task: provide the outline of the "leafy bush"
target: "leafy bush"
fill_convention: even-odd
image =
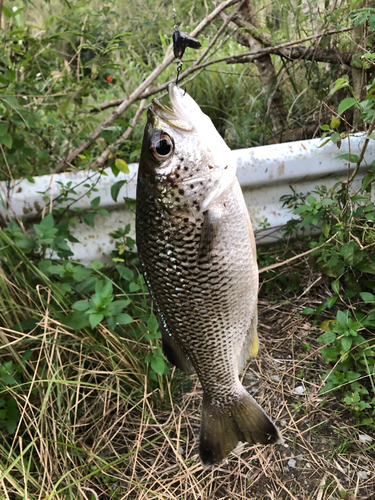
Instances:
[[[20,332],[21,336],[17,343],[19,352],[25,349],[21,359],[12,349],[0,368],[0,426],[5,427],[11,433],[15,431],[20,415],[17,405],[17,397],[25,394],[30,380],[25,371],[26,363],[34,367],[36,360],[30,348],[33,344],[26,336],[21,342],[22,335],[32,331],[32,338],[37,338],[43,327],[42,319],[47,309],[49,320],[56,322],[68,332],[73,330],[78,335],[94,336],[100,342],[106,342],[102,336],[104,331],[109,331],[123,352],[123,356],[133,368],[126,374],[125,392],[138,387],[142,392],[146,377],[150,389],[155,390],[155,402],[164,401],[164,378],[170,373],[156,340],[161,337],[157,319],[150,308],[147,289],[142,275],[138,273],[136,256],[129,247],[134,246],[134,242],[128,235],[129,227],[115,232],[120,241],[125,237],[127,247],[122,246],[114,259],[119,264],[105,268],[101,262],[95,262],[89,267],[70,260],[72,253],[67,242],[72,239],[64,222],[56,223],[53,215],[49,214],[38,224],[34,224],[35,235],[27,235],[16,222],[11,221],[5,229],[0,231],[0,258],[2,272],[0,276],[1,308],[0,319],[2,326],[11,332]],[[13,358],[16,354],[19,363],[14,364]],[[112,354],[114,363],[117,355]]]
[[[330,191],[324,185],[305,195],[287,195],[282,198],[285,206],[290,206],[299,219],[290,220],[285,229],[288,234],[297,233],[309,242],[311,249],[316,248],[314,254],[314,263],[331,281],[332,295],[321,305],[316,308],[306,307],[303,314],[314,315],[316,324],[324,311],[337,310],[336,314],[330,319],[319,323],[325,331],[317,340],[325,345],[319,350],[329,367],[324,376],[325,384],[321,393],[339,390],[345,402],[351,407],[362,422],[367,424],[375,422],[375,252],[375,214],[374,205],[369,195],[374,177],[374,163],[363,179],[361,188],[357,194],[350,195],[350,183],[337,183]],[[319,237],[314,236],[314,228],[322,231]]]
[[[81,3],[57,8],[62,10],[61,15],[46,17],[40,28],[26,24],[24,8],[2,7],[7,23],[7,30],[0,30],[0,144],[3,148],[3,153],[0,157],[0,180],[21,178],[26,177],[32,182],[32,176],[46,174],[54,170],[73,148],[88,136],[108,112],[101,113],[97,106],[102,100],[121,96],[127,92],[122,79],[118,77],[119,66],[116,60],[118,52],[124,50],[132,34],[121,27],[115,22],[117,14],[111,1],[106,1],[99,11]],[[117,120],[113,126],[105,128],[96,142],[80,156],[76,163],[76,168],[84,168],[121,135],[128,125],[126,120]],[[132,153],[140,150],[141,133],[133,142],[128,141],[126,148],[132,147]],[[123,150],[119,149],[109,163],[113,163],[129,153],[129,149]],[[134,71],[132,77],[139,79],[143,77]]]

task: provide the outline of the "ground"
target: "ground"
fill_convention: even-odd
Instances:
[[[324,284],[314,290],[314,297],[296,296],[292,301],[271,303],[262,294],[259,303],[259,333],[261,345],[259,355],[250,362],[243,376],[244,384],[275,422],[281,431],[286,444],[266,447],[241,443],[220,466],[210,469],[203,469],[198,457],[198,442],[202,393],[198,380],[193,377],[190,384],[185,382],[185,390],[165,408],[152,409],[146,390],[144,399],[138,405],[146,411],[119,418],[112,422],[107,437],[108,453],[112,455],[124,451],[124,443],[131,454],[128,463],[118,464],[119,469],[107,470],[104,475],[111,476],[111,480],[99,488],[94,476],[86,483],[102,498],[114,498],[110,495],[116,491],[119,498],[143,500],[152,498],[177,500],[236,499],[304,500],[355,499],[362,500],[375,498],[375,439],[369,439],[363,427],[356,427],[348,407],[331,394],[327,396],[319,393],[322,386],[321,376],[327,368],[318,351],[319,345],[315,340],[320,333],[301,312],[307,301],[315,300],[319,302],[319,294],[325,294]]]

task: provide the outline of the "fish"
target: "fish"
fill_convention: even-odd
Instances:
[[[136,242],[142,271],[159,318],[163,352],[169,362],[187,373],[197,372],[203,391],[203,402],[198,454],[204,466],[219,464],[240,442],[269,444],[282,443],[282,438],[276,426],[243,386],[239,377],[249,359],[258,353],[257,316],[258,274],[255,239],[246,204],[236,174],[236,165],[229,148],[208,117],[190,95],[175,84],[169,84],[171,108],[154,99],[149,108],[145,128],[138,173],[136,201]]]

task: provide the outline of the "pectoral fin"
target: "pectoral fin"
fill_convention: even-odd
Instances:
[[[215,241],[219,235],[220,229],[220,223],[222,215],[222,211],[217,208],[213,208],[204,212],[204,219],[201,230],[201,234],[198,252],[198,258],[199,260],[207,256],[212,252],[214,245]]]
[[[179,344],[174,340],[173,336],[169,334],[164,326],[160,320],[160,328],[162,336],[162,345],[163,353],[166,358],[170,363],[178,368],[188,374],[194,373],[194,368],[189,358],[185,354]]]

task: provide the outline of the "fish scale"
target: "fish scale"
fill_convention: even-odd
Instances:
[[[161,204],[144,198],[141,188],[137,194],[137,200],[146,200],[140,204],[137,220],[137,244],[142,260],[147,260],[147,278],[153,297],[157,297],[158,308],[164,317],[168,317],[168,329],[183,343],[197,346],[197,354],[189,352],[191,358],[206,356],[206,347],[220,341],[220,334],[224,329],[233,331],[235,335],[231,337],[232,351],[238,343],[238,339],[249,329],[254,312],[251,308],[251,302],[246,299],[246,287],[257,285],[257,277],[254,271],[251,277],[250,260],[252,256],[250,246],[241,243],[247,240],[248,227],[245,219],[239,216],[246,208],[239,204],[235,191],[240,189],[237,181],[226,197],[228,212],[224,223],[228,229],[222,228],[220,234],[220,245],[216,248],[209,265],[197,263],[197,257],[202,225],[200,221],[194,226],[182,219],[176,221],[173,215],[160,217]],[[228,369],[228,359],[221,359],[217,354],[215,362],[228,379],[233,380],[232,369]],[[233,237],[234,231],[238,238],[238,243],[233,242],[236,253],[236,261],[228,258],[228,243]],[[208,293],[205,302],[205,311],[200,306],[197,318],[194,305],[196,300],[203,299],[205,289]],[[201,371],[207,386],[207,391],[211,392],[210,367],[207,376],[203,367]],[[234,302],[230,297],[235,294],[243,295],[244,300]],[[220,323],[216,329],[211,326],[216,322]],[[165,252],[165,248],[170,248],[170,256]],[[189,235],[188,241],[180,235]],[[143,218],[143,212],[149,216]],[[176,321],[176,313],[180,319]],[[154,223],[159,221],[160,226]]]
[[[192,364],[201,382],[204,394],[200,444],[200,456],[205,465],[219,462],[240,440],[265,443],[278,441],[280,437],[275,426],[239,382],[239,373],[247,359],[256,352],[258,343],[256,331],[256,309],[258,276],[253,235],[246,205],[225,144],[209,120],[190,97],[172,85],[170,93],[173,111],[156,102],[150,108],[144,137],[137,184],[136,235],[138,250],[144,276],[160,318],[164,351],[172,362],[184,369]],[[198,123],[194,118],[198,113]]]

